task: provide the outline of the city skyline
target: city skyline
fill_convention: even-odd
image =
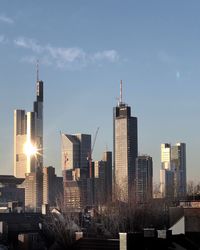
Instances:
[[[199,12],[200,4],[196,3],[192,5],[182,1],[163,3],[156,1],[145,3],[145,8],[142,3],[129,1],[123,4],[115,1],[96,3],[87,1],[83,4],[77,2],[72,3],[61,1],[60,6],[50,3],[46,6],[47,0],[39,4],[33,2],[28,4],[24,1],[18,4],[12,2],[12,6],[2,0],[0,16],[0,48],[1,56],[0,63],[2,71],[0,77],[1,86],[0,101],[0,114],[1,118],[0,135],[0,154],[1,174],[13,174],[13,110],[17,108],[31,110],[31,106],[35,93],[35,83],[36,75],[35,64],[37,57],[40,62],[40,78],[45,81],[44,132],[44,166],[53,165],[56,169],[56,173],[61,174],[60,151],[60,129],[63,133],[72,134],[79,132],[94,135],[96,128],[100,126],[100,132],[97,139],[93,160],[100,160],[106,145],[112,152],[112,109],[117,103],[116,97],[119,96],[119,82],[123,78],[124,86],[124,99],[132,108],[134,115],[138,117],[139,143],[139,154],[148,154],[152,156],[154,163],[154,173],[156,181],[159,181],[160,161],[160,143],[182,141],[187,144],[187,179],[197,181],[200,175],[198,168],[198,131],[200,120],[198,116],[200,107],[198,97],[200,77],[198,73],[199,61],[198,43],[200,36],[198,29],[200,22]],[[59,14],[53,9],[57,6]],[[30,17],[31,23],[27,24]]]

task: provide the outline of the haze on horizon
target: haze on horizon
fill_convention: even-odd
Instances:
[[[0,66],[1,70],[0,79],[0,158],[1,174],[13,174],[13,115],[14,109],[25,109],[30,112],[35,99],[36,59],[40,60],[40,79],[44,81],[44,143],[45,147],[44,161],[46,166],[51,165],[56,167],[57,174],[61,174],[60,159],[60,138],[59,131],[67,133],[86,133],[94,135],[98,126],[100,128],[95,147],[93,159],[100,161],[103,151],[107,148],[112,151],[112,128],[113,108],[118,102],[120,80],[123,79],[123,99],[132,109],[132,115],[138,117],[139,149],[140,154],[148,154],[153,157],[154,165],[154,179],[158,181],[160,166],[160,144],[168,142],[173,144],[177,142],[185,142],[187,149],[187,172],[188,180],[198,181],[200,176],[198,154],[199,145],[200,107],[199,95],[200,89],[200,76],[199,71],[200,59],[200,2],[196,1],[177,0],[161,1],[157,0],[149,1],[127,1],[123,2],[116,0],[90,1],[68,1],[62,0],[57,3],[53,1],[24,1],[8,3],[8,1],[2,0],[0,4]]]

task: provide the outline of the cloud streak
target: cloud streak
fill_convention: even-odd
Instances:
[[[28,63],[33,63],[34,59],[33,58],[39,57],[41,62],[47,65],[55,65],[60,68],[81,68],[91,64],[100,62],[115,63],[119,61],[119,55],[117,51],[112,49],[108,50],[98,51],[93,53],[89,53],[85,51],[81,48],[75,47],[56,47],[49,44],[45,45],[42,45],[37,42],[37,40],[23,37],[20,37],[16,39],[15,38],[14,43],[16,47],[27,49],[33,52],[34,55],[27,56],[23,58],[23,61],[30,62]]]
[[[13,24],[14,22],[14,20],[4,14],[0,14],[0,21],[8,24]]]
[[[0,43],[4,43],[5,41],[5,36],[4,35],[0,35]]]

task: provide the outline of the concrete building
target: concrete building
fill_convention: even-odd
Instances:
[[[105,167],[105,177],[104,181],[106,197],[104,198],[106,198],[106,202],[108,202],[112,200],[112,183],[113,185],[112,176],[112,152],[110,151],[105,151],[103,154],[102,162],[103,160]]]
[[[25,188],[25,207],[26,211],[35,212],[40,212],[43,201],[43,174],[41,170],[39,169],[35,172],[31,173],[27,173],[25,179],[24,184],[23,184]]]
[[[108,151],[107,151],[103,153],[103,157],[101,161],[95,161],[94,164],[94,175],[93,173],[94,179],[94,204],[104,204],[112,200],[112,152]]]
[[[186,144],[184,143],[176,143],[175,145],[171,146],[171,144],[167,143],[163,144],[161,144],[161,160],[160,181],[160,189],[161,195],[163,198],[176,199],[181,199],[185,197],[186,193]]]
[[[180,199],[184,198],[186,195],[186,190],[187,186],[186,179],[186,144],[184,143],[176,143],[171,149],[171,167],[174,174],[174,188],[175,186],[174,193],[174,197]]]
[[[174,197],[174,175],[173,171],[165,169],[161,169],[160,172],[160,190],[161,198],[173,199]]]
[[[87,203],[87,180],[89,176],[89,166],[88,157],[90,153],[91,149],[91,135],[83,134],[76,134],[72,135],[66,134],[61,134],[61,138],[62,148],[61,158],[63,174],[64,196],[64,202],[67,207],[75,208],[79,208],[84,207]]]
[[[68,211],[72,210],[73,211],[79,211],[87,205],[87,197],[88,199],[87,190],[87,180],[89,179],[83,178],[81,180],[80,176],[80,172],[79,169],[74,169],[76,170],[63,170],[63,179],[64,199],[64,204],[67,210]]]
[[[55,173],[55,168],[51,166],[47,167],[43,167],[43,204],[47,204],[51,206],[55,206],[57,202],[59,202],[61,198],[62,200],[63,194],[63,178],[61,177],[57,177]]]
[[[148,156],[138,156],[136,159],[136,202],[139,203],[145,203],[151,200],[152,199],[153,183],[153,166],[152,157]]]
[[[83,134],[77,134],[71,135],[67,134],[63,134],[61,135],[62,145],[62,153],[61,158],[62,166],[62,170],[73,170],[77,168],[80,169],[81,179],[82,177],[87,178],[88,176],[88,156],[91,150],[91,135]]]
[[[19,206],[24,207],[25,201],[25,190],[24,188],[20,188],[20,185],[23,183],[24,179],[25,178],[17,178],[11,175],[0,175],[0,208],[3,207],[8,207],[8,203],[10,202],[14,202],[18,204]]]
[[[135,195],[135,161],[138,154],[138,146],[137,123],[137,118],[131,116],[131,107],[122,102],[122,82],[121,84],[121,89],[120,100],[117,106],[118,107],[114,107],[113,118],[113,134],[114,138],[113,139],[114,143],[113,147],[114,151],[114,181],[115,191],[116,198],[122,201],[126,202],[129,200],[133,200]]]

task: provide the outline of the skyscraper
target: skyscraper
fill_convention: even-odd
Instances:
[[[133,200],[135,193],[135,161],[138,154],[138,146],[137,123],[137,118],[131,116],[131,107],[122,102],[122,83],[121,81],[120,90],[120,99],[117,107],[114,107],[113,118],[113,133],[114,133],[113,137],[114,143],[113,147],[114,151],[114,185],[115,189],[114,191],[117,199],[127,202],[129,200]]]
[[[160,181],[160,186],[161,196],[164,198],[173,198],[177,199],[184,198],[186,194],[186,144],[184,143],[176,143],[175,145],[171,146],[171,144],[167,143],[163,144],[161,144],[161,160]]]
[[[27,130],[27,118],[25,110],[15,110],[14,113],[14,176],[18,178],[25,178],[26,169],[27,165],[27,157],[24,151],[24,146],[26,142],[27,138],[26,132]]]
[[[136,159],[136,202],[141,203],[145,203],[152,199],[153,181],[153,166],[152,157],[144,155],[145,156],[138,156]]]
[[[25,110],[15,110],[14,113],[14,174],[16,177],[25,178],[25,207],[35,210],[39,209],[42,204],[42,183],[43,151],[43,82],[39,80],[38,73],[37,69],[36,95],[36,100],[34,103],[32,112],[25,112]]]
[[[94,179],[94,204],[96,205],[101,204],[105,204],[106,202],[110,202],[112,199],[112,152],[108,151],[107,151],[103,153],[103,157],[101,161],[95,161],[94,164],[94,169],[93,173]]]
[[[88,173],[88,156],[91,150],[91,135],[83,134],[76,134],[72,135],[68,134],[63,134],[61,135],[62,145],[62,160],[61,158],[62,164],[62,170],[73,170],[77,168],[79,168],[81,173],[81,175],[87,175]]]
[[[90,153],[91,149],[91,135],[83,134],[77,134],[73,135],[65,134],[61,134],[62,152],[61,159],[63,174],[64,198],[64,202],[67,207],[75,209],[75,208],[79,209],[84,207],[87,202],[87,179],[89,176],[89,166],[88,157]]]
[[[61,201],[61,197],[63,196],[63,178],[61,177],[57,177],[55,173],[55,168],[51,166],[47,166],[49,167],[43,167],[43,204],[47,204],[51,206],[55,206],[57,205],[56,203]]]
[[[104,186],[105,184],[106,201],[108,202],[112,200],[112,152],[110,151],[105,151],[103,154],[103,159],[102,159],[104,163],[105,167],[105,182]]]
[[[34,111],[25,113],[25,110],[15,110],[14,113],[14,176],[20,178],[24,178],[25,174],[34,172],[38,167],[42,169],[43,163],[43,82],[38,80],[36,84],[37,88],[36,92],[37,94],[37,99],[34,103]]]
[[[171,166],[174,173],[174,185],[175,189],[174,190],[174,194],[175,198],[179,198],[177,199],[184,198],[186,195],[186,153],[186,144],[184,143],[176,143],[171,149]]]

